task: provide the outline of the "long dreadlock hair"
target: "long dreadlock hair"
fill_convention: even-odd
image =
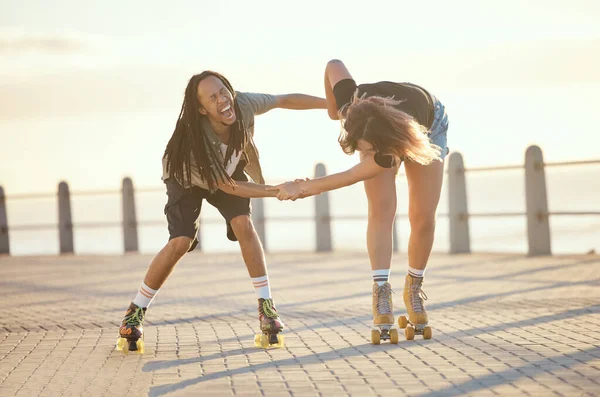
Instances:
[[[236,184],[227,173],[225,166],[230,160],[233,153],[244,152],[247,142],[246,128],[236,98],[236,94],[230,82],[223,76],[216,72],[208,70],[191,77],[187,85],[181,110],[173,134],[168,143],[163,158],[167,155],[167,169],[169,176],[181,182],[191,185],[191,165],[192,155],[199,173],[212,191],[221,180],[232,185]],[[200,114],[199,110],[201,106],[198,99],[197,91],[198,83],[209,76],[217,77],[232,94],[236,118],[236,122],[232,125],[229,142],[223,165],[218,160],[218,155],[208,138],[202,126],[202,118],[207,116]]]

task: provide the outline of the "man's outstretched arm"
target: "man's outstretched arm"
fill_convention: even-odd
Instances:
[[[325,98],[317,97],[309,95],[297,93],[292,93],[290,94],[276,95],[276,108],[299,110],[318,109],[327,109],[327,103]]]
[[[226,193],[237,196],[242,197],[250,198],[273,197],[277,196],[278,191],[268,190],[266,189],[274,187],[270,185],[264,185],[252,183],[253,182],[236,181],[236,186],[231,186],[230,184],[226,183],[219,184],[219,189]]]

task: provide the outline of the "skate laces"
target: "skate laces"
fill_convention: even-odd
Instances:
[[[262,304],[262,312],[269,318],[277,318],[278,316],[274,308],[271,300],[269,299],[265,299]]]
[[[127,325],[134,326],[140,325],[143,321],[144,316],[144,312],[142,308],[137,307],[131,314],[125,316],[123,323]]]
[[[377,310],[379,314],[388,314],[392,312],[391,303],[391,296],[392,292],[390,284],[386,283],[377,288]]]
[[[421,283],[417,283],[419,284],[414,284],[410,286],[411,292],[411,300],[414,312],[423,312],[424,310],[423,304],[423,300],[428,300],[427,296],[421,288]]]

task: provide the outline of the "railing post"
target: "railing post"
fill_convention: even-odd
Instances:
[[[251,198],[252,212],[252,220],[265,252],[267,251],[266,231],[265,224],[265,217],[264,198]]]
[[[61,254],[74,252],[74,245],[73,228],[71,210],[70,196],[68,184],[64,181],[59,183],[58,190],[58,201],[59,245]]]
[[[323,252],[332,251],[331,221],[328,192],[325,192],[315,196],[315,212],[316,234],[316,252]],[[327,175],[325,165],[320,163],[315,166],[315,178],[323,177]]]
[[[0,254],[10,254],[9,234],[8,229],[8,222],[4,189],[0,185]]]
[[[398,218],[395,216],[393,224],[392,237],[392,244],[394,254],[399,252],[399,237],[397,229],[397,226]]]
[[[127,177],[122,180],[122,225],[123,229],[124,251],[126,252],[138,252],[138,236],[134,189],[132,179]]]
[[[551,243],[549,219],[548,213],[547,192],[544,165],[542,150],[537,146],[533,145],[526,150],[525,159],[525,183],[527,222],[528,240],[528,256],[545,255],[551,255]]]
[[[464,167],[462,155],[458,152],[454,152],[449,155],[448,166],[449,219],[450,231],[450,254],[470,253],[470,236],[466,184]]]

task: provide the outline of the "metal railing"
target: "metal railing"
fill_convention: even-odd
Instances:
[[[531,145],[526,151],[524,165],[516,165],[464,168],[462,154],[455,152],[450,154],[446,170],[448,189],[448,212],[438,213],[438,217],[448,217],[450,226],[450,253],[471,253],[471,245],[469,220],[473,218],[527,217],[528,255],[551,255],[551,247],[549,217],[554,216],[599,216],[600,211],[591,210],[571,211],[549,211],[548,206],[545,167],[600,165],[600,160],[544,163],[541,148]],[[20,194],[5,196],[3,189],[0,185],[0,254],[10,254],[9,231],[46,230],[54,230],[58,228],[60,253],[74,253],[74,228],[112,228],[119,227],[123,229],[123,244],[125,252],[137,252],[139,247],[138,228],[142,226],[166,225],[166,219],[138,221],[136,214],[135,193],[164,192],[164,187],[146,187],[134,189],[131,178],[123,178],[122,190],[91,190],[70,192],[67,182],[60,182],[58,189],[58,224],[38,224],[9,226],[7,221],[6,200],[53,199],[57,197],[57,193],[44,193]],[[525,169],[525,212],[469,212],[465,177],[466,173],[492,172]],[[266,250],[266,234],[265,225],[267,221],[302,221],[313,220],[315,225],[316,250],[320,252],[333,250],[332,239],[331,222],[337,220],[364,220],[367,216],[355,215],[331,216],[328,193],[327,192],[314,197],[315,209],[314,217],[297,216],[265,217],[263,199],[252,199],[253,212],[252,220]],[[120,222],[84,222],[73,224],[71,213],[71,196],[112,196],[121,194],[122,204],[122,217]],[[314,177],[326,176],[324,164],[317,164]],[[395,222],[394,224],[393,243],[394,251],[398,251],[398,240]],[[202,219],[203,224],[222,222],[218,219]],[[198,241],[198,249],[203,245],[199,230]],[[408,214],[398,214],[396,218],[407,218]]]

